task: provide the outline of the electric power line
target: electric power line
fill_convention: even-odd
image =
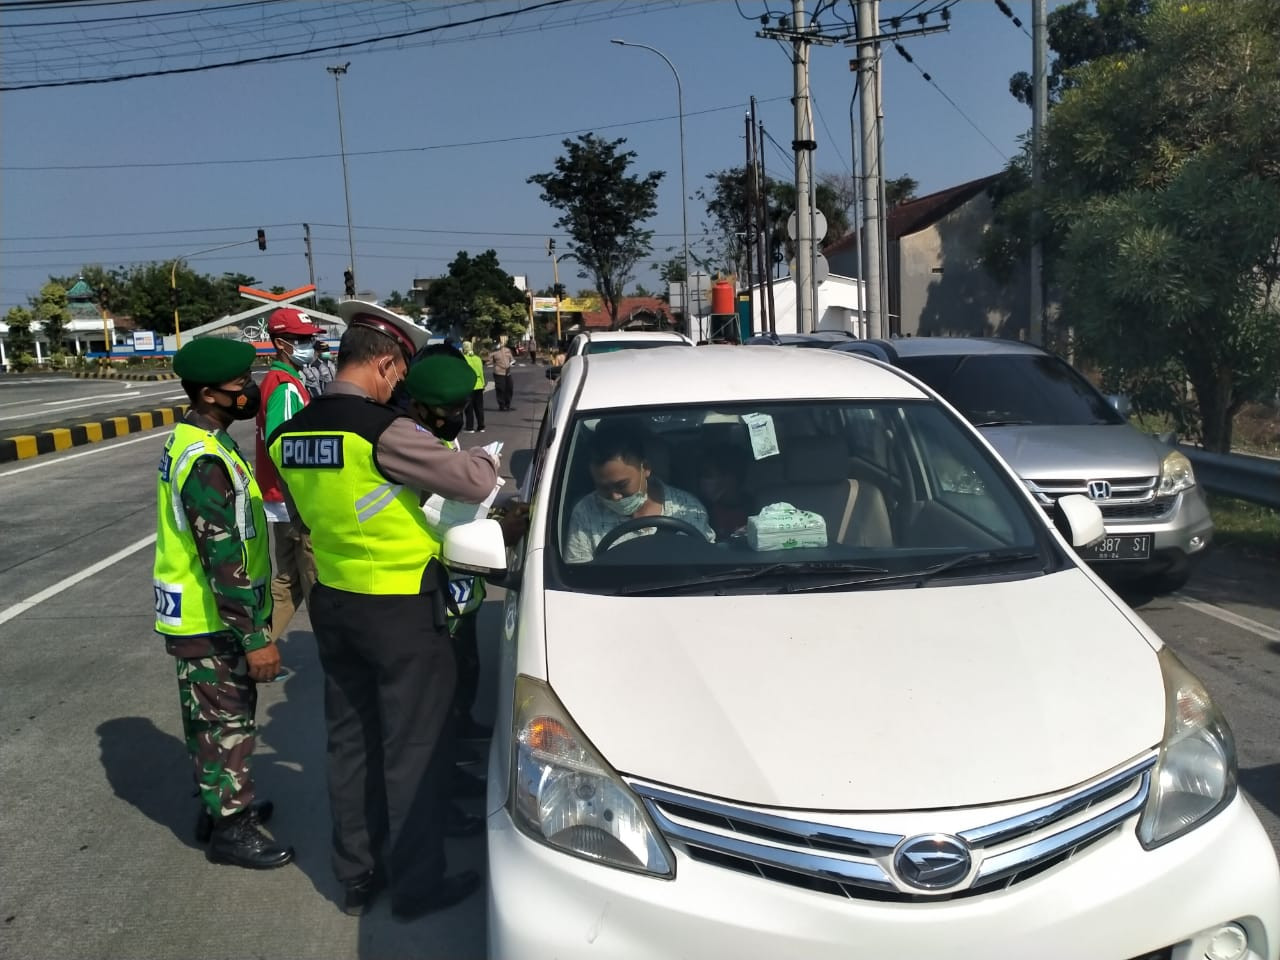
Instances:
[[[245,2],[230,3],[204,7],[146,13],[138,13],[115,17],[103,17],[84,19],[32,22],[7,22],[0,25],[0,30],[16,31],[31,28],[52,26],[65,27],[118,22],[138,22],[147,20],[185,16],[193,14],[220,13],[227,10],[250,7],[262,7],[275,3],[286,2],[286,0],[245,0]],[[9,9],[8,4],[0,4],[0,11]]]
[[[57,87],[92,85],[152,77],[196,73],[263,62],[296,59],[303,56],[338,51],[366,45],[404,39],[517,16],[563,5],[573,0],[543,0],[515,10],[480,15],[469,19],[433,25],[375,37],[329,44],[298,51],[242,58],[235,60],[191,66],[145,71],[102,77],[40,82],[0,86],[0,92],[9,92]],[[117,2],[138,2],[138,0],[117,0]]]
[[[5,167],[6,172],[35,172],[70,171],[215,166],[336,159],[339,153],[318,153],[314,154],[251,158],[238,157],[187,161],[149,161],[96,164],[34,165],[14,165]],[[348,157],[376,156],[494,145],[567,136],[607,129],[668,121],[676,118],[676,114],[658,117],[594,125],[561,131],[440,144],[346,152]],[[742,110],[741,103],[685,112],[686,117],[703,115],[730,110]],[[775,97],[757,101],[762,104],[789,99],[786,97]]]
[[[898,53],[920,73],[924,79],[938,91],[944,98],[966,121],[1005,161],[1010,160],[1008,156],[976,123],[959,105],[956,101],[941,88],[934,80],[932,76],[917,64],[911,54],[899,43],[895,41],[894,46]]]

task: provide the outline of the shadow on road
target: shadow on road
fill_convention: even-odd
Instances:
[[[1265,766],[1240,770],[1239,775],[1240,785],[1249,795],[1251,800],[1257,805],[1263,807],[1280,818],[1280,762]]]
[[[124,717],[105,721],[97,729],[102,767],[115,794],[155,822],[171,831],[183,845],[194,849],[199,847],[194,838],[194,829],[198,808],[191,768],[185,745],[180,739],[157,728],[150,719],[139,717]]]

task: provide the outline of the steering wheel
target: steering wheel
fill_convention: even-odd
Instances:
[[[656,533],[669,533],[675,535],[686,535],[705,540],[705,535],[693,525],[676,517],[659,515],[657,516],[633,516],[619,524],[606,533],[595,547],[593,556],[597,556],[611,548],[626,534],[640,529],[653,528]]]

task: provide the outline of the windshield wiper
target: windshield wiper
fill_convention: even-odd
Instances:
[[[1034,421],[1023,419],[1008,419],[1004,420],[994,420],[982,422],[974,424],[975,427],[992,427],[1016,425],[1032,425]]]
[[[854,587],[907,583],[919,586],[945,573],[963,569],[986,568],[1041,559],[1043,555],[1038,551],[1000,551],[984,550],[959,555],[929,567],[919,570],[885,576],[860,578],[820,584],[792,586],[785,592],[796,593],[846,589]]]
[[[648,582],[619,588],[617,595],[628,596],[662,593],[675,590],[697,588],[714,584],[739,583],[757,580],[781,574],[855,574],[880,575],[888,573],[886,568],[861,564],[836,561],[782,561],[760,566],[744,566],[697,576],[654,583]]]

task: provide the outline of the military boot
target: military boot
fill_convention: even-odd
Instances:
[[[251,809],[241,813],[220,819],[215,822],[206,857],[210,862],[235,865],[251,869],[272,869],[284,866],[293,860],[294,852],[292,848],[279,843],[262,832],[257,819]]]
[[[195,838],[198,843],[203,844],[209,841],[213,831],[214,823],[213,817],[205,806],[201,805],[198,815],[195,828]],[[273,802],[269,800],[255,800],[251,805],[250,809],[259,824],[265,824],[269,822],[273,814],[274,808]]]

